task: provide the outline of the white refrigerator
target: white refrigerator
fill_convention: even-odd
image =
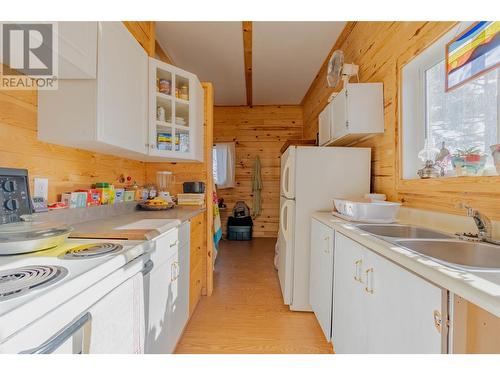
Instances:
[[[309,300],[310,224],[312,213],[316,211],[325,211],[332,210],[334,197],[360,196],[370,191],[370,175],[371,153],[370,148],[338,147],[312,147],[290,146],[281,157],[280,216],[278,254],[278,272],[280,284],[285,304],[295,311],[311,311]]]

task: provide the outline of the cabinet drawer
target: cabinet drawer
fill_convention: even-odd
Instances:
[[[162,235],[158,237],[154,240],[155,246],[155,251],[151,255],[151,260],[156,264],[160,264],[164,262],[175,253],[178,251],[178,237],[179,233],[177,228],[175,228]]]

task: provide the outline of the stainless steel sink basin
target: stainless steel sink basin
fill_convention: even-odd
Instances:
[[[407,225],[395,224],[358,224],[357,228],[374,235],[383,237],[413,239],[413,238],[420,239],[449,239],[454,238],[453,236],[429,229]]]
[[[460,241],[461,240],[403,240],[394,242],[398,245],[434,259],[439,262],[458,267],[463,268],[482,270],[491,270],[500,269],[500,246],[484,243]]]

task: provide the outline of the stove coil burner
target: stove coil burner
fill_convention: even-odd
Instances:
[[[36,289],[48,286],[63,279],[68,273],[66,268],[57,266],[35,265],[0,271],[0,302],[24,295]]]
[[[119,244],[109,243],[98,243],[96,244],[83,245],[72,248],[65,253],[63,257],[65,259],[86,259],[109,255],[121,251],[123,248],[123,246]]]

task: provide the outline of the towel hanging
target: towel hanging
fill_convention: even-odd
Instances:
[[[261,163],[258,154],[255,159],[252,182],[253,204],[252,216],[254,220],[257,216],[260,216],[261,212],[261,192],[262,188],[261,167]]]

